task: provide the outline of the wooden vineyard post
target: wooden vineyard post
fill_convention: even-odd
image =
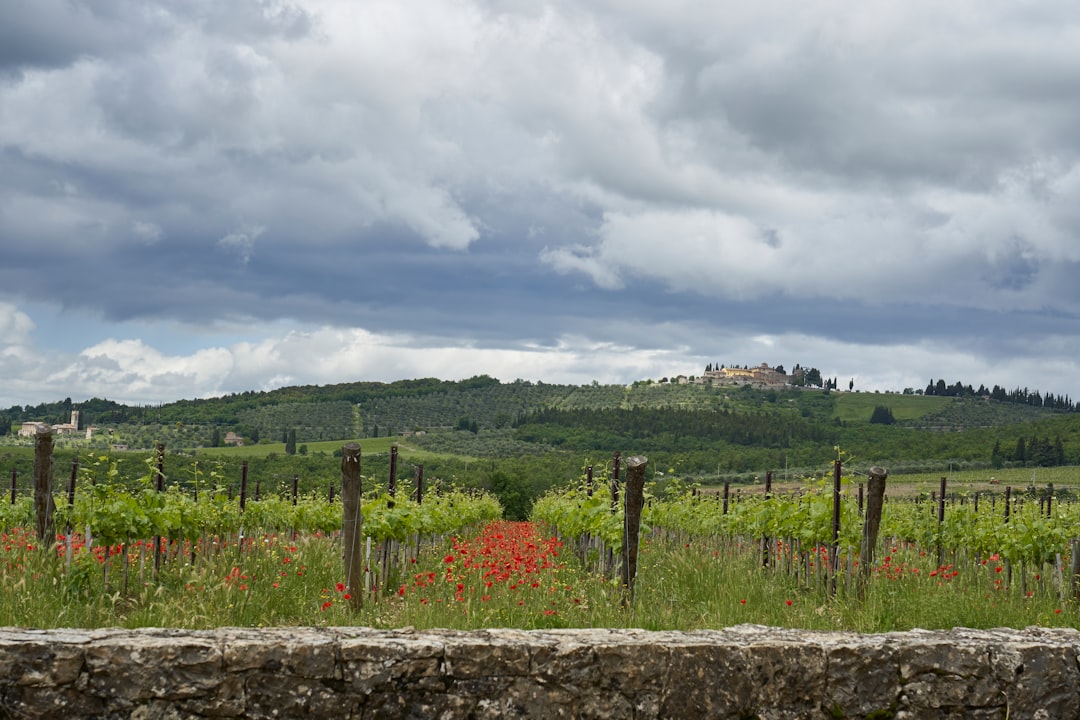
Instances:
[[[730,482],[725,480],[723,488],[723,507],[722,514],[724,515],[728,514],[729,507],[730,493]]]
[[[644,505],[644,487],[647,458],[643,456],[633,456],[627,460],[627,479],[625,484],[623,546],[622,581],[624,592],[622,603],[625,606],[632,604],[638,557],[641,516]]]
[[[164,488],[164,468],[165,446],[163,443],[156,443],[157,458],[155,484],[155,491],[160,494]],[[159,534],[154,537],[154,567],[155,577],[160,570],[161,562],[161,550],[162,538]]]
[[[609,484],[610,492],[610,511],[612,515],[616,514],[618,509],[620,464],[621,458],[620,452],[616,451],[613,456],[612,467],[612,471]],[[605,572],[605,576],[612,577],[614,573],[614,567],[615,559],[612,548],[608,548],[606,553]]]
[[[945,513],[945,504],[947,479],[943,476],[940,480],[940,491],[938,501],[938,511],[937,522],[938,536],[937,559],[938,569],[944,564],[944,544],[941,535],[943,528]]]
[[[350,601],[353,607],[359,609],[362,604],[362,594],[360,586],[364,571],[364,561],[362,544],[363,526],[363,519],[361,511],[361,478],[360,474],[361,448],[357,442],[343,444],[341,465],[343,517],[342,534],[344,549],[344,567],[347,591],[351,596]]]
[[[415,501],[418,505],[422,505],[423,493],[424,471],[424,464],[417,464],[415,472]],[[412,550],[412,560],[416,561],[419,555],[422,536],[419,531],[414,536],[414,540]]]
[[[394,497],[396,493],[396,484],[398,457],[398,445],[392,445],[390,449],[390,460],[388,484],[387,489],[390,499],[388,507],[394,508]]]
[[[839,540],[841,513],[841,483],[842,465],[840,460],[834,461],[833,486],[832,531],[829,552],[830,593],[835,594],[837,589],[836,576],[839,566]]]
[[[1071,579],[1070,583],[1074,600],[1080,600],[1080,538],[1074,538],[1071,542]]]
[[[14,505],[16,503],[17,485],[17,481],[18,473],[17,469],[12,468],[11,477],[10,504]]]
[[[763,534],[761,543],[762,567],[768,568],[769,564],[771,549],[771,540],[767,534]],[[772,471],[767,471],[765,483],[765,499],[767,503],[771,499]]]
[[[34,501],[37,537],[44,547],[45,539],[55,539],[54,524],[55,505],[52,492],[53,432],[51,427],[39,426],[35,436],[35,447],[33,469]]]
[[[864,524],[860,552],[860,574],[864,581],[870,579],[877,544],[883,507],[887,475],[887,470],[876,466],[870,468],[868,482]]]
[[[246,509],[247,486],[248,470],[248,463],[246,460],[241,463],[241,475],[239,497],[240,524],[237,538],[238,552],[241,556],[244,551],[245,538],[244,523],[244,513]]]
[[[71,518],[75,498],[76,482],[79,466],[78,458],[72,459],[72,466],[69,481],[67,496],[69,518],[66,524],[65,533],[65,541],[66,565],[70,569],[72,563],[73,553],[73,548],[72,535],[73,529]]]
[[[292,481],[292,505],[295,507],[298,503],[298,488],[299,478],[298,474],[294,474]]]
[[[248,462],[244,459],[241,466],[241,475],[239,501],[240,512],[243,513],[246,507],[248,472]]]
[[[610,483],[611,499],[611,508],[612,514],[616,512],[618,506],[619,490],[619,481],[621,456],[619,452],[615,452],[613,458],[613,466]]]
[[[589,551],[593,544],[594,540],[589,532],[585,531],[576,540],[576,552],[582,565],[588,567],[588,561]],[[587,497],[592,498],[594,491],[593,465],[588,465],[585,469],[584,487]]]
[[[391,569],[397,550],[397,542],[392,539],[388,538],[382,541],[379,586],[385,589],[389,587],[388,583],[391,575]],[[393,509],[395,504],[398,456],[398,446],[393,444],[390,448],[389,471],[387,490],[389,497],[387,504],[387,509]]]

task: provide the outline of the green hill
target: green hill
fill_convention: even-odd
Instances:
[[[58,436],[57,445],[63,452],[114,452],[113,448],[149,449],[162,442],[171,454],[207,458],[230,467],[244,459],[266,464],[276,484],[296,471],[324,488],[337,474],[334,455],[344,441],[357,438],[365,448],[365,473],[383,474],[390,441],[400,444],[403,477],[423,464],[428,472],[474,484],[528,486],[530,493],[576,476],[584,464],[609,462],[614,452],[647,455],[663,472],[689,479],[746,478],[774,468],[808,475],[827,467],[839,449],[862,465],[883,464],[894,472],[957,469],[1037,467],[1080,463],[1080,414],[1015,402],[966,397],[828,391],[813,389],[636,382],[629,386],[593,384],[578,386],[519,381],[504,383],[484,375],[462,381],[420,380],[299,387],[134,408],[100,400],[56,403],[4,411],[14,430],[24,420],[66,421],[73,407],[81,412],[83,425],[97,428],[92,441],[81,435]],[[290,459],[285,453],[284,437],[295,433],[298,454]],[[243,447],[220,448],[228,432],[244,438]],[[888,408],[892,424],[870,422],[878,407]],[[0,441],[12,447],[29,442],[9,434]]]

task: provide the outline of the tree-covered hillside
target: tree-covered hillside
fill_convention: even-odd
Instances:
[[[628,386],[592,384],[576,386],[520,381],[504,383],[484,375],[461,381],[424,379],[384,383],[369,382],[289,388],[134,408],[99,399],[10,408],[2,413],[13,433],[23,421],[67,422],[73,409],[80,410],[82,427],[97,426],[98,433],[92,442],[65,435],[60,442],[70,446],[150,448],[163,441],[171,451],[186,452],[222,444],[228,432],[249,444],[283,443],[284,452],[303,452],[308,442],[409,435],[417,445],[484,458],[536,457],[545,453],[603,455],[615,451],[647,453],[663,464],[695,475],[752,472],[771,467],[815,467],[834,455],[837,446],[863,459],[919,468],[941,463],[1024,464],[1080,461],[1080,415],[1062,410],[968,394],[947,395],[838,392],[813,388],[755,388],[750,386],[642,381]]]

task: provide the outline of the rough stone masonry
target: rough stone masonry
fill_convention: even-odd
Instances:
[[[229,628],[201,631],[166,629],[35,630],[0,628],[0,717],[21,718],[465,718],[878,718],[1080,718],[1080,631],[1055,629],[919,631],[881,634],[810,632],[745,625],[716,631],[660,632],[603,629],[447,631],[377,630],[362,628]]]

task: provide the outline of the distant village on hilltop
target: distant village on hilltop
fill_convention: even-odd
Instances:
[[[770,367],[766,362],[754,367],[737,367],[715,366],[710,363],[701,376],[690,376],[680,375],[665,381],[677,384],[705,384],[726,386],[745,385],[761,388],[777,388],[787,386],[806,386],[823,387],[824,383],[820,373],[816,368],[805,369],[797,364],[789,375],[782,366]],[[835,381],[829,381],[829,387],[835,388]]]

